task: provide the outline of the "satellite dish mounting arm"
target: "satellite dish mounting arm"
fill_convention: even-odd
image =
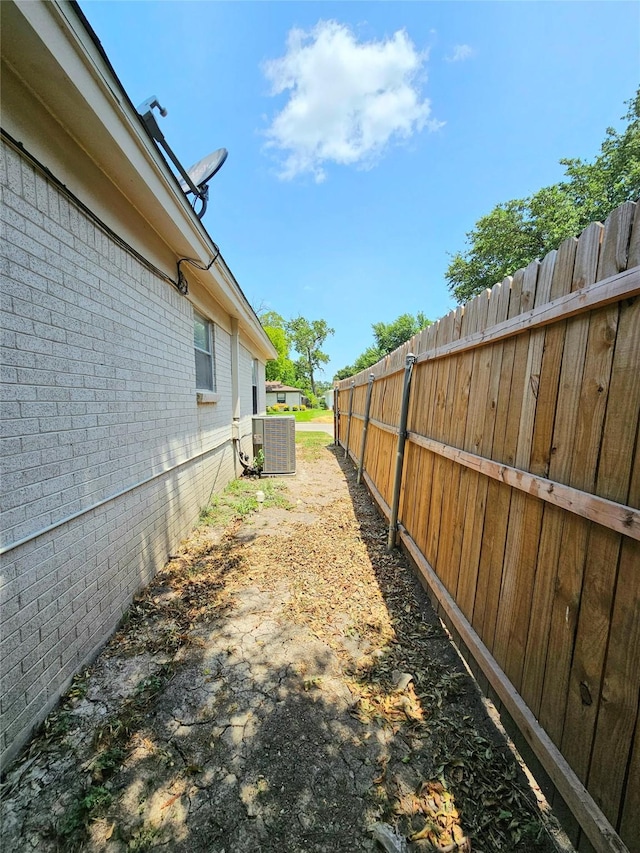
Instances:
[[[190,192],[203,202],[203,206],[197,217],[202,218],[206,209],[208,198],[208,186],[197,187],[193,182],[166,141],[153,112],[155,106],[163,117],[167,115],[167,110],[161,106],[156,96],[151,96],[137,109],[149,133],[163,148],[181,175]]]

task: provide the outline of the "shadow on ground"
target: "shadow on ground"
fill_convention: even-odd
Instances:
[[[89,671],[77,679],[72,690],[6,777],[3,793],[3,839],[7,849],[114,851],[160,849],[211,853],[381,851],[369,828],[381,821],[411,841],[410,850],[550,851],[556,848],[516,762],[487,718],[477,692],[448,641],[426,597],[401,553],[386,554],[386,530],[363,486],[355,486],[355,472],[333,446],[299,462],[298,476],[286,483],[290,509],[263,510],[223,531],[201,529],[175,556],[135,602],[126,621]]]

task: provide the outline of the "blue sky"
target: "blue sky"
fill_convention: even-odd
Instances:
[[[170,145],[187,168],[215,148],[227,147],[230,157],[211,184],[211,202],[203,221],[252,304],[291,317],[324,318],[335,331],[324,346],[331,359],[322,378],[328,380],[372,343],[371,323],[419,311],[436,320],[453,307],[444,277],[450,254],[464,247],[465,233],[497,203],[528,194],[563,177],[560,157],[594,158],[609,126],[620,128],[626,101],[634,95],[640,76],[640,4],[633,2],[255,2],[81,0],[81,5],[134,104],[155,94],[169,114],[159,122]]]

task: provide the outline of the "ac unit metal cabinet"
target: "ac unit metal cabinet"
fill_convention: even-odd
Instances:
[[[261,449],[264,455],[263,474],[295,474],[296,468],[295,429],[295,418],[291,416],[266,416],[253,418],[253,437],[254,457]]]

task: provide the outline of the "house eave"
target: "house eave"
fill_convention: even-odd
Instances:
[[[77,174],[64,160],[64,137],[65,133],[102,174],[165,246],[166,273],[175,278],[176,270],[169,259],[192,258],[202,267],[207,267],[219,250],[191,208],[174,175],[152,140],[77,5],[66,0],[51,0],[47,3],[6,1],[2,3],[2,60],[52,117],[60,130],[57,171],[67,186],[82,199],[85,188]],[[256,352],[266,360],[278,357],[276,352],[222,256],[217,259],[207,272],[185,265],[187,280],[195,278],[230,316],[238,319],[243,335],[251,341]],[[2,126],[43,162],[51,161],[51,139],[38,132],[37,124],[26,111],[3,109]],[[117,218],[117,205],[105,203],[99,211],[101,218],[117,232],[122,225]]]

